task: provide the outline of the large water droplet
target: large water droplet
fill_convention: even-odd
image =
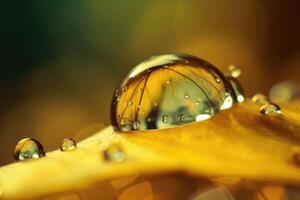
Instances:
[[[76,149],[77,145],[75,141],[73,139],[69,138],[65,139],[64,139],[61,144],[60,149],[62,151],[71,151],[75,149]]]
[[[281,114],[282,112],[280,108],[277,104],[272,103],[268,103],[264,105],[263,105],[260,110],[260,113],[263,114]]]
[[[21,140],[20,140],[15,147],[14,152],[14,156],[15,160],[20,161],[24,160],[35,159],[45,156],[44,148],[43,147],[41,143],[34,139],[30,138],[26,138]]]
[[[209,118],[220,111],[231,107],[238,99],[232,85],[217,68],[203,60],[192,56],[184,55],[168,54],[166,55],[154,56],[134,67],[121,83],[117,89],[122,92],[118,96],[114,96],[112,103],[111,112],[111,118],[112,124],[116,130],[124,131],[141,130],[168,128]],[[164,115],[168,115],[168,120],[162,120]],[[182,119],[177,116],[183,115]],[[126,126],[123,125],[126,120]],[[119,101],[115,100],[119,97]]]

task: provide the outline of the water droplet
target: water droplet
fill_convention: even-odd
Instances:
[[[272,103],[268,103],[264,105],[263,105],[260,110],[260,113],[263,114],[267,115],[270,114],[281,114],[282,112],[280,108],[277,104]]]
[[[162,118],[163,123],[168,123],[168,116],[167,115],[163,115]]]
[[[24,160],[35,159],[45,156],[44,148],[43,147],[41,143],[34,139],[30,138],[26,138],[21,140],[17,143],[17,144],[14,150],[14,156],[15,160],[20,161]]]
[[[189,94],[185,93],[184,98],[187,99],[189,98]]]
[[[217,77],[215,77],[215,81],[218,83],[221,83],[221,80]]]
[[[112,104],[111,111],[111,118],[114,129],[120,131],[145,130],[175,127],[184,124],[198,121],[203,118],[198,116],[202,116],[213,115],[222,110],[230,108],[236,102],[242,99],[236,95],[230,83],[219,70],[202,59],[186,55],[168,54],[153,57],[141,63],[131,70],[117,89],[121,90],[126,87],[129,88],[124,92],[119,94],[120,99],[116,104]],[[117,116],[122,116],[122,113],[126,113],[126,127],[122,126],[121,122]],[[163,114],[168,116],[168,120],[165,124],[162,119]],[[180,120],[177,118],[182,113],[185,117]],[[132,102],[133,106],[129,106],[127,102]],[[190,104],[185,100],[190,99]],[[117,97],[113,97],[113,103]],[[143,91],[138,91],[140,87]]]
[[[76,142],[72,139],[71,138],[67,138],[63,140],[61,144],[60,149],[62,151],[70,151],[75,150],[77,146]]]
[[[114,144],[112,145],[111,145],[106,149],[103,151],[103,155],[104,159],[108,161],[121,162],[125,160],[126,159],[126,155],[122,148],[119,144]]]
[[[252,98],[252,100],[254,103],[265,104],[269,102],[267,97],[264,95],[260,93],[255,94]]]
[[[236,78],[240,76],[242,72],[240,68],[238,66],[234,65],[230,65],[229,68],[229,75],[232,77]]]
[[[133,129],[135,130],[139,130],[140,126],[140,122],[137,120],[133,122]]]

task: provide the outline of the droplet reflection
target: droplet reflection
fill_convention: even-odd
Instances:
[[[134,68],[121,83],[115,92],[119,95],[113,97],[111,111],[111,118],[112,124],[116,130],[124,131],[141,130],[168,128],[209,118],[220,111],[230,108],[236,102],[244,100],[241,97],[242,93],[235,93],[233,86],[217,68],[203,60],[192,56],[184,55],[168,54],[166,55],[154,56],[138,65]]]
[[[14,156],[15,160],[20,161],[24,160],[35,159],[45,156],[44,148],[43,147],[41,143],[34,139],[30,138],[26,138],[21,140],[17,143],[17,144],[14,150]]]

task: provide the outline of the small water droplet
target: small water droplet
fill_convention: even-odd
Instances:
[[[280,108],[277,104],[272,103],[268,103],[264,105],[263,105],[260,110],[260,113],[265,115],[272,114],[281,114],[282,112]]]
[[[184,122],[184,114],[179,114],[178,119],[178,121],[183,122]]]
[[[238,66],[234,65],[230,65],[228,69],[229,69],[229,75],[232,77],[236,78],[240,76],[242,72],[240,68]]]
[[[71,138],[67,138],[63,140],[61,144],[60,149],[62,151],[70,151],[75,150],[77,146],[76,142],[72,139]]]
[[[153,104],[154,107],[157,107],[158,105],[157,101],[156,103],[155,101]]]
[[[168,123],[168,116],[167,115],[163,115],[162,118],[163,123]]]
[[[122,161],[126,160],[126,155],[122,148],[119,144],[112,144],[114,145],[110,145],[108,148],[103,151],[103,156],[106,161],[122,162]]]
[[[265,104],[269,102],[267,96],[264,95],[260,93],[255,94],[252,98],[252,102],[261,104]]]
[[[168,81],[167,79],[166,84],[169,85],[170,83],[169,79]]]
[[[15,160],[20,161],[24,160],[35,159],[45,156],[44,148],[43,147],[41,143],[36,140],[32,138],[26,138],[21,140],[20,140],[15,147],[14,152],[14,156]]]
[[[197,100],[195,103],[196,106],[199,106],[200,104],[199,100],[198,102]]]
[[[218,84],[222,82],[221,81],[218,77],[215,77],[216,84],[217,82]]]
[[[184,98],[187,99],[189,98],[189,94],[187,93],[185,93]]]
[[[133,129],[135,130],[139,130],[140,126],[140,122],[137,120],[133,122]]]
[[[147,118],[147,122],[151,122],[151,118],[149,118],[151,117]]]

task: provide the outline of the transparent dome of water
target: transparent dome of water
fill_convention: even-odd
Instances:
[[[214,115],[220,111],[230,108],[237,100],[236,96],[230,83],[216,67],[201,59],[190,55],[174,54],[166,54],[152,57],[134,67],[126,77],[122,81],[116,90],[112,100],[111,111],[111,121],[115,130],[123,131],[142,130],[169,128],[176,126],[207,119]]]

